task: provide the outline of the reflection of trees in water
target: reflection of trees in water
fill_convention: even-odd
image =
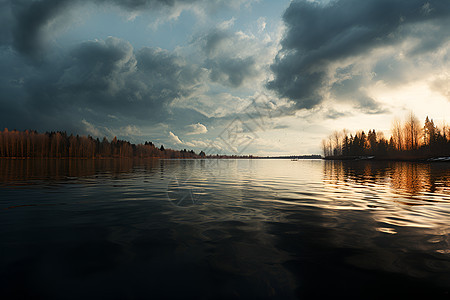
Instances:
[[[86,177],[105,173],[114,176],[131,172],[134,167],[138,165],[146,170],[150,170],[156,167],[158,161],[150,159],[146,160],[120,159],[0,159],[0,181],[4,183],[37,180],[65,180],[74,177]]]
[[[412,195],[416,195],[424,191],[428,190],[427,184],[428,178],[433,178],[429,181],[435,181],[433,174],[431,174],[430,170],[426,165],[406,163],[400,163],[396,164],[394,170],[391,175],[392,181],[392,187],[397,190],[401,190],[406,191]]]
[[[346,203],[348,207],[357,207],[358,211],[340,209],[324,210],[330,219],[325,226],[331,229],[329,240],[339,247],[348,247],[359,250],[345,258],[347,262],[361,268],[380,270],[422,278],[430,283],[445,287],[449,286],[449,266],[442,263],[448,260],[449,238],[449,228],[448,223],[450,191],[450,165],[445,163],[424,163],[364,161],[325,161],[323,170],[325,187],[329,199]]]
[[[427,163],[393,162],[366,162],[360,161],[356,162],[340,161],[325,161],[324,168],[324,180],[333,184],[349,182],[364,184],[376,184],[389,185],[394,191],[402,191],[412,195],[417,195],[424,192],[435,193],[448,193],[450,184],[450,165],[445,163]]]

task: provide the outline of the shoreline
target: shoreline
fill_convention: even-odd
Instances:
[[[27,160],[31,159],[48,160],[110,160],[133,159],[144,160],[148,159],[157,160],[161,159],[164,160],[187,160],[185,159],[194,160],[198,160],[205,159],[203,160],[212,159],[280,159],[289,160],[287,159],[296,160],[306,160],[313,159],[318,160],[324,158],[320,155],[302,155],[284,156],[266,157],[268,156],[261,157],[249,155],[247,156],[236,156],[218,155],[220,156],[212,155],[214,156],[196,157],[191,157],[187,158],[179,157],[170,158],[164,157],[0,157],[0,159],[17,160]]]
[[[343,161],[374,161],[397,162],[407,162],[424,163],[443,162],[450,163],[450,156],[426,157],[415,157],[411,158],[403,157],[387,157],[365,156],[327,156],[323,158],[324,160]]]
[[[358,156],[328,156],[324,157],[319,155],[307,155],[303,156],[290,156],[268,157],[244,156],[240,157],[226,156],[218,156],[186,158],[176,158],[154,157],[94,157],[90,158],[82,157],[0,157],[0,160],[50,160],[54,161],[59,160],[63,160],[67,161],[74,160],[93,160],[97,161],[120,160],[208,160],[221,159],[225,160],[234,159],[263,160],[273,159],[280,160],[289,160],[293,161],[304,160],[344,161],[355,162],[363,161],[364,162],[368,161],[377,162],[401,162],[424,163],[434,163],[438,162],[445,163],[450,163],[450,156],[428,157],[405,158],[395,157]]]

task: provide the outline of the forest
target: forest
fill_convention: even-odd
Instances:
[[[374,129],[368,131],[367,134],[363,131],[359,131],[353,134],[349,133],[348,130],[335,131],[326,139],[322,140],[322,145],[323,153],[326,158],[339,159],[352,159],[356,157],[366,156],[373,156],[374,158],[400,160],[418,160],[450,156],[450,128],[445,123],[439,127],[427,116],[423,125],[420,122],[416,116],[411,112],[406,117],[404,123],[397,119],[392,122],[390,137],[386,138],[382,132],[378,132]]]
[[[65,132],[53,132],[39,133],[33,130],[18,131],[5,129],[4,131],[0,131],[0,157],[7,158],[200,158],[205,156],[204,151],[197,154],[192,150],[179,150],[165,149],[163,145],[158,148],[151,141],[136,145],[124,140],[119,140],[115,137],[109,142],[105,136],[101,141],[90,136],[69,135]]]

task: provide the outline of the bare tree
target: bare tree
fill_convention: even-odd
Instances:
[[[334,146],[333,155],[341,155],[342,153],[342,132],[336,131],[334,131],[332,135],[333,145]]]
[[[327,141],[324,139],[322,139],[322,147],[323,153],[325,157],[328,156],[327,145]]]
[[[392,125],[391,129],[393,141],[397,150],[400,151],[403,149],[403,137],[401,121],[397,118],[395,118],[392,123]]]
[[[420,124],[420,122],[413,112],[410,112],[407,117],[404,127],[405,147],[406,149],[411,150],[417,149],[419,144]]]

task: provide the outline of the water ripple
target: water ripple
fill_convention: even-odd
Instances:
[[[261,296],[274,295],[280,298],[295,298],[300,290],[311,296],[326,285],[335,294],[348,295],[350,283],[364,290],[377,291],[382,284],[402,294],[414,295],[421,291],[433,298],[434,294],[442,295],[450,289],[450,169],[448,164],[430,164],[269,160],[224,160],[98,161],[0,161],[0,238],[3,244],[0,280],[2,289],[11,292],[14,286],[27,288],[43,298],[52,298],[55,286],[78,291],[73,297],[83,298],[83,291],[89,291],[98,296],[101,290],[109,290],[126,298],[126,291],[140,292],[149,287],[152,295],[207,298],[217,296],[214,291],[221,291],[226,295]],[[180,289],[172,287],[174,280],[183,285]]]

